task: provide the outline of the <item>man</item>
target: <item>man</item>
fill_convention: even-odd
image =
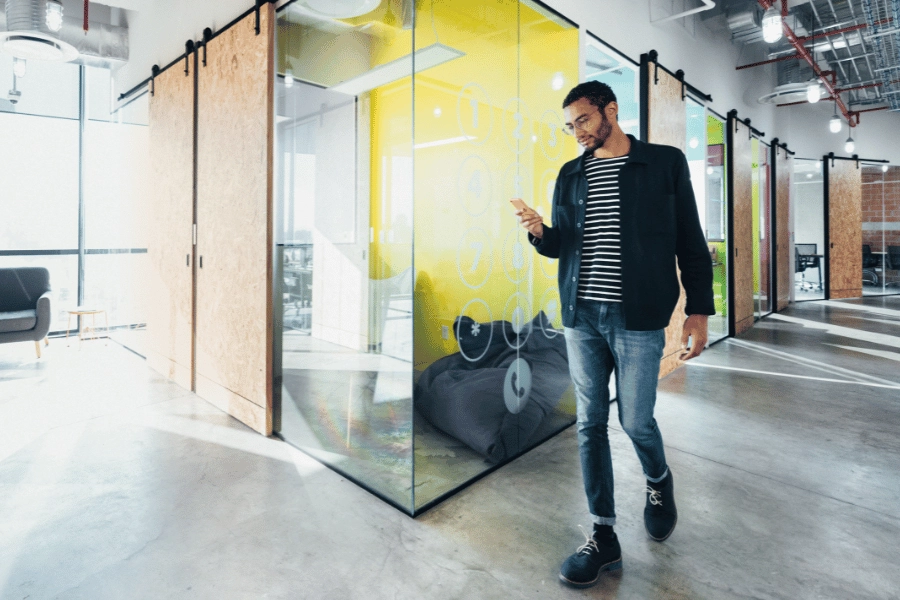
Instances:
[[[681,358],[687,360],[699,355],[707,343],[707,316],[715,314],[712,290],[712,264],[699,219],[685,154],[673,147],[644,143],[623,132],[617,123],[617,99],[609,86],[593,80],[574,87],[563,102],[567,132],[576,136],[585,153],[561,167],[553,198],[551,226],[544,225],[542,217],[528,207],[516,211],[537,253],[559,259],[558,278],[570,370],[577,398],[577,429],[584,484],[594,524],[593,533],[561,567],[560,580],[575,587],[594,586],[603,572],[622,568],[621,550],[614,527],[613,472],[607,430],[609,410],[609,377],[615,370],[619,421],[633,442],[647,481],[644,520],[649,536],[660,542],[672,535],[677,519],[672,474],[666,462],[662,439],[653,415],[658,375],[665,342],[665,330],[679,297],[676,257],[687,299]]]

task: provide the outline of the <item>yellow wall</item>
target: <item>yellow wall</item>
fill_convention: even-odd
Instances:
[[[465,52],[465,56],[415,75],[415,267],[416,273],[414,362],[419,371],[438,358],[459,351],[451,327],[462,311],[477,321],[510,320],[517,305],[529,322],[541,309],[555,304],[555,325],[561,328],[555,262],[540,258],[529,245],[525,233],[518,224],[508,199],[520,195],[529,205],[539,208],[549,222],[552,190],[560,165],[578,154],[574,139],[562,134],[562,99],[578,79],[578,31],[548,20],[524,4],[503,1],[483,2],[470,1],[435,5],[433,28],[429,5],[421,9],[417,18],[416,43],[420,49],[437,42]],[[563,77],[560,89],[551,88],[556,73]],[[553,132],[547,123],[558,124]],[[518,64],[529,65],[520,72]]]

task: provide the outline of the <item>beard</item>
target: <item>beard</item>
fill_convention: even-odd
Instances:
[[[593,134],[586,147],[586,151],[592,153],[603,146],[610,136],[613,128],[612,124],[603,112],[601,112],[602,117],[602,121],[598,128]]]

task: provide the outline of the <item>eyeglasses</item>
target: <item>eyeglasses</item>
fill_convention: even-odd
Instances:
[[[575,135],[575,129],[585,131],[588,123],[595,114],[599,114],[600,110],[596,110],[595,112],[589,115],[583,115],[576,119],[572,124],[568,124],[563,127],[563,132],[569,135]]]

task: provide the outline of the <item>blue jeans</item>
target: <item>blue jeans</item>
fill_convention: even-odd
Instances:
[[[609,413],[609,381],[611,373],[615,370],[619,420],[623,429],[631,439],[647,479],[652,482],[662,481],[668,473],[662,438],[653,415],[661,359],[665,343],[664,330],[644,331],[626,331],[621,303],[577,300],[574,328],[564,328],[570,369],[577,400],[577,429],[584,484],[590,511],[596,524],[615,525],[613,472],[607,428]]]

